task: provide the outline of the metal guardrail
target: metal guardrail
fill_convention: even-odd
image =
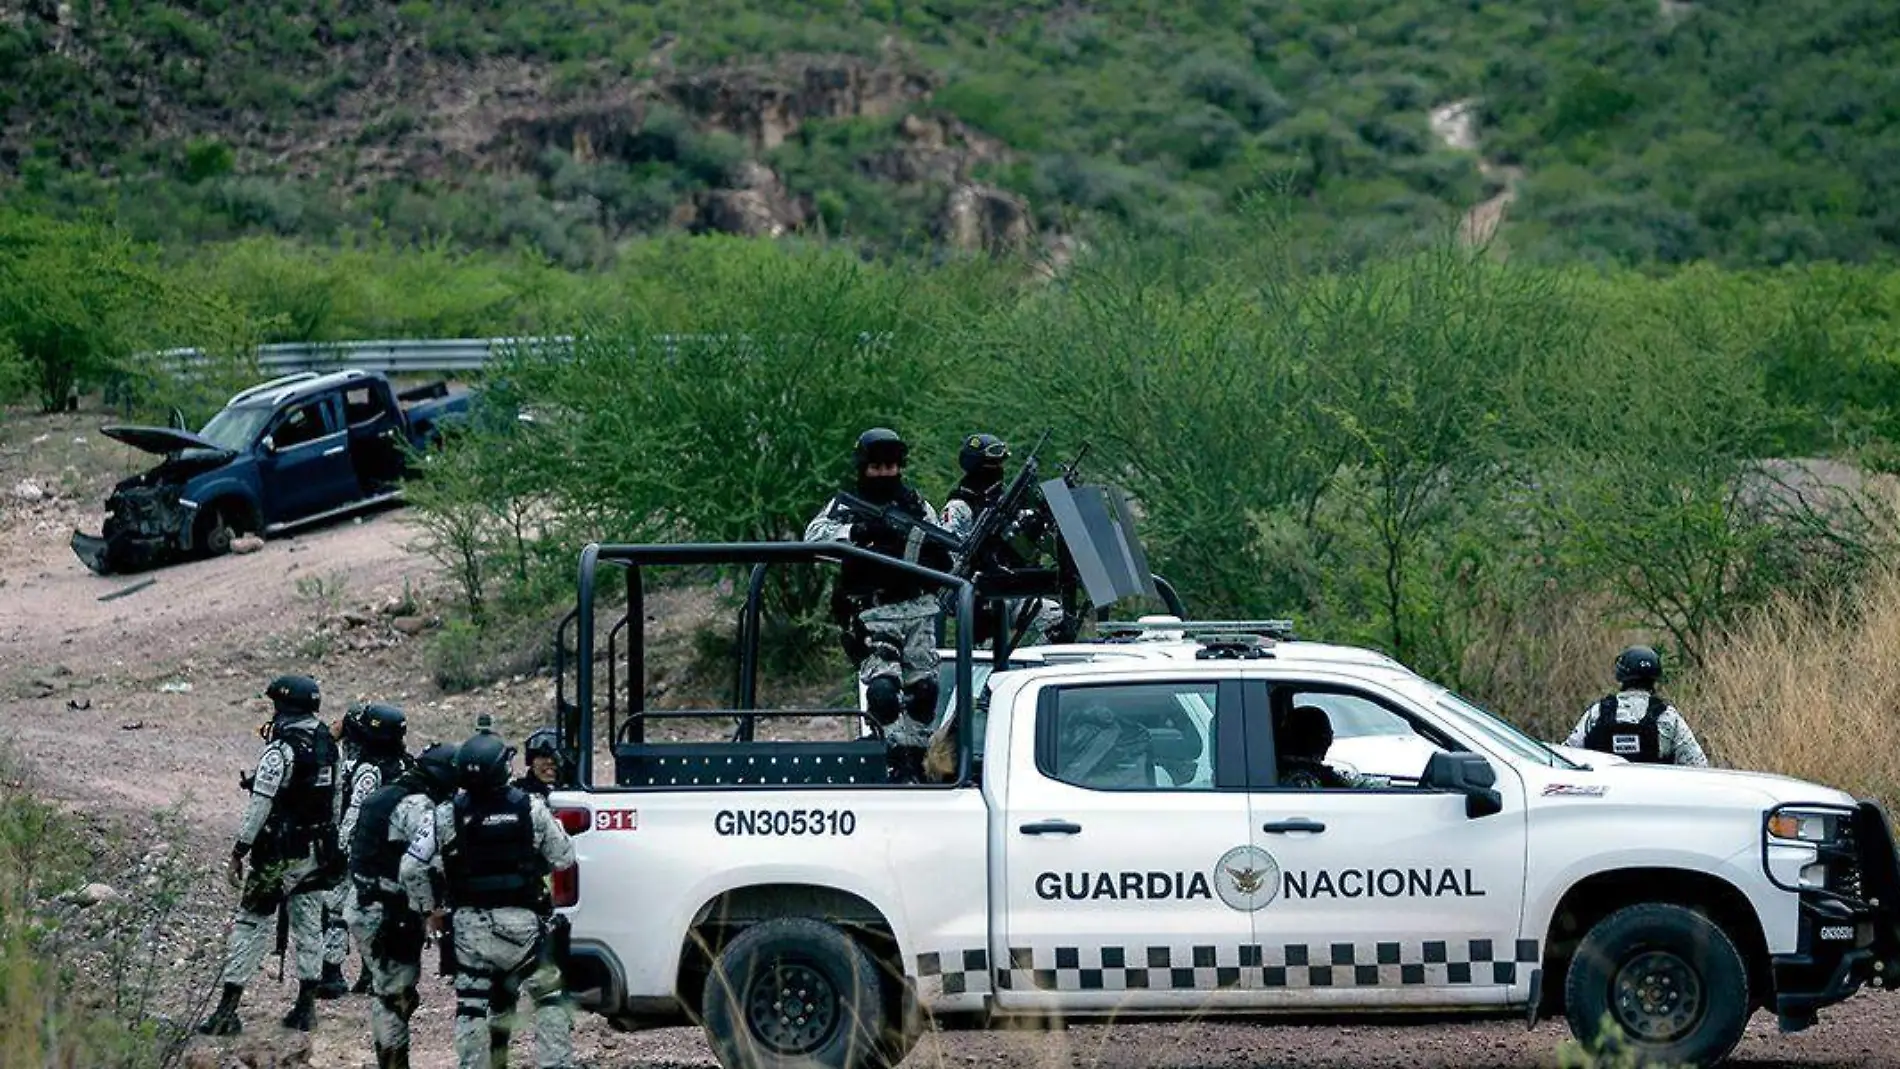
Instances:
[[[552,356],[572,355],[573,336],[564,335],[543,337],[511,337],[480,339],[381,340],[317,343],[285,343],[262,345],[257,348],[258,371],[275,376],[292,372],[355,369],[377,371],[392,375],[479,371],[499,354],[519,349],[541,350]],[[187,366],[203,355],[196,349],[176,349],[154,354],[164,360]],[[664,335],[655,340],[670,347],[689,340],[708,340],[724,336]],[[860,334],[859,342],[889,341],[888,336]]]
[[[572,337],[561,336],[542,338],[502,338],[484,339],[376,340],[324,343],[284,343],[263,345],[256,348],[259,371],[272,376],[301,371],[360,369],[395,375],[415,373],[467,372],[480,370],[501,353],[517,347],[550,350],[563,356],[571,352]],[[198,350],[174,350],[159,355],[186,362],[199,355]]]

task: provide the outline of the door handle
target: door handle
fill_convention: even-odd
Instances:
[[[1263,832],[1275,834],[1283,834],[1293,832],[1306,832],[1319,833],[1325,831],[1326,824],[1305,818],[1295,818],[1289,820],[1265,823],[1262,827]]]
[[[1082,829],[1080,825],[1066,820],[1054,819],[1022,824],[1019,828],[1020,832],[1027,835],[1058,834],[1078,834]]]
[[[347,447],[341,445],[325,450],[321,455],[324,457],[334,456],[345,452]]]

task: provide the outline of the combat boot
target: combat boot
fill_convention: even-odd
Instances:
[[[315,1006],[317,995],[318,981],[300,979],[297,1000],[292,1008],[281,1021],[284,1027],[308,1032],[314,1030],[316,1023]]]
[[[377,1069],[410,1069],[409,1060],[409,1048],[405,1046],[385,1047],[376,1047]]]
[[[350,994],[365,994],[370,992],[372,979],[368,965],[364,964],[355,983],[350,989]]]
[[[349,991],[343,972],[341,963],[324,963],[316,994],[317,999],[329,1000],[343,997]]]
[[[226,1036],[238,1034],[243,1026],[236,1012],[244,989],[240,984],[225,983],[220,1002],[216,1009],[197,1029],[199,1033],[212,1036]]]

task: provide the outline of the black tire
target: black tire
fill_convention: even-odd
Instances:
[[[834,926],[808,918],[777,918],[748,927],[723,948],[707,980],[702,1005],[704,1028],[717,1060],[727,1069],[867,1069],[880,1063],[879,1041],[886,1028],[877,968],[865,950]]]
[[[196,541],[198,550],[205,558],[218,557],[230,552],[232,543],[240,532],[232,521],[229,508],[221,505],[211,505],[199,521],[199,535]]]
[[[1591,927],[1573,957],[1566,977],[1565,1012],[1573,1035],[1588,1048],[1598,1042],[1606,1017],[1623,1032],[1624,1046],[1655,1063],[1707,1067],[1720,1063],[1741,1040],[1752,1009],[1746,963],[1728,934],[1706,917],[1682,906],[1648,903],[1621,908]]]

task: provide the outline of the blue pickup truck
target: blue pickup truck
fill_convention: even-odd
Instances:
[[[117,483],[106,503],[107,515],[99,537],[75,530],[70,544],[82,563],[98,574],[133,572],[193,556],[214,556],[227,552],[236,536],[247,532],[271,535],[400,498],[411,446],[426,449],[449,427],[469,418],[470,395],[453,394],[440,382],[398,393],[383,375],[356,369],[324,374],[302,371],[243,390],[195,434],[178,427],[106,426],[103,435],[164,458],[155,468]]]

